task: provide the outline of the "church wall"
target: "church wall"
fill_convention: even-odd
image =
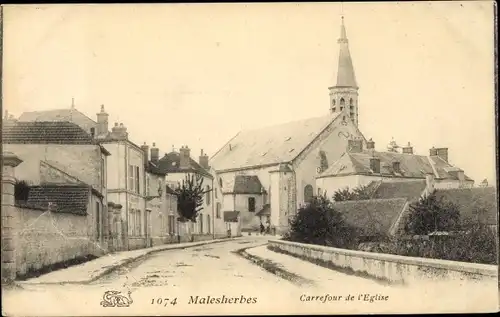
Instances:
[[[249,229],[259,229],[260,222],[258,217],[256,215],[263,207],[263,195],[246,195],[240,194],[235,196],[235,205],[234,210],[239,211],[240,213],[240,218],[241,222],[242,230]],[[255,198],[255,211],[250,213],[249,209],[249,205],[248,200],[251,196]]]
[[[311,146],[294,161],[294,169],[296,173],[296,179],[297,193],[296,202],[297,208],[304,203],[304,190],[307,185],[312,185],[315,196],[317,193],[316,178],[319,174],[317,168],[321,166],[320,151],[324,151],[329,166],[339,159],[342,154],[346,151],[348,138],[352,136],[359,137],[363,137],[350,121],[347,125],[342,125],[342,113],[339,119],[333,122],[331,126],[317,139],[311,145]]]

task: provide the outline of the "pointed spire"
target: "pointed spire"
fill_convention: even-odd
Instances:
[[[337,77],[336,87],[349,87],[358,88],[357,85],[353,65],[349,49],[345,26],[344,22],[344,18],[342,15],[341,20],[341,29],[340,36],[337,42],[339,43],[339,57]]]
[[[72,98],[71,107],[73,110],[75,107],[75,100],[76,99]]]

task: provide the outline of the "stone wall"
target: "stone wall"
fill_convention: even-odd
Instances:
[[[76,215],[72,214],[51,212],[44,210],[31,209],[20,207],[16,207],[14,215],[15,229],[16,227],[14,238],[15,242],[17,275],[23,275],[31,271],[35,271],[50,265],[93,254],[95,246],[91,239],[91,233],[89,229],[87,216]]]
[[[437,282],[442,281],[458,281],[463,285],[468,283],[497,284],[498,266],[431,259],[357,251],[278,240],[270,240],[269,247],[273,250],[291,255],[344,272],[369,278],[408,285],[421,284],[427,281]]]

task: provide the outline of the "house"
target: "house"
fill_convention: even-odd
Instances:
[[[476,224],[482,224],[497,232],[498,222],[498,204],[497,189],[494,187],[477,187],[473,188],[438,189],[437,189],[435,193],[438,199],[444,199],[458,205],[460,211],[461,225],[466,228]]]
[[[112,155],[107,162],[107,171],[106,180],[108,189],[107,194],[108,201],[121,206],[122,221],[127,228],[124,238],[124,248],[131,250],[148,246],[150,240],[146,238],[148,225],[146,214],[146,193],[145,160],[142,148],[129,139],[126,125],[115,123],[109,132],[108,121],[109,115],[102,104],[96,122],[77,110],[73,102],[70,109],[61,109],[45,111],[25,112],[19,117],[19,121],[30,122],[46,121],[71,123],[86,131],[90,136]]]
[[[329,113],[323,116],[257,129],[240,131],[211,157],[210,164],[217,173],[216,181],[222,189],[224,196],[223,210],[228,211],[238,210],[242,218],[242,230],[253,230],[261,223],[258,214],[267,204],[270,223],[278,234],[287,230],[289,217],[294,215],[298,207],[309,201],[316,192],[316,176],[343,155],[349,139],[354,138],[367,142],[358,128],[358,87],[355,77],[343,18],[339,41],[339,58],[336,84],[329,88]],[[242,193],[238,192],[240,186],[244,189]]]
[[[348,147],[338,160],[316,177],[316,185],[320,194],[332,195],[337,190],[348,187],[353,188],[363,185],[367,185],[373,181],[394,182],[406,182],[412,180],[424,182],[428,174],[434,176],[434,188],[460,188],[473,186],[474,181],[466,175],[462,169],[452,166],[448,161],[448,148],[430,149],[429,156],[413,154],[413,148],[409,145],[404,148],[402,153],[392,151],[382,152],[374,150],[374,142],[370,139],[367,143],[366,150],[361,140],[349,140]]]
[[[179,225],[180,236],[189,235],[193,235],[193,240],[203,240],[212,239],[216,236],[214,229],[224,227],[219,224],[223,221],[216,209],[217,205],[215,201],[214,180],[208,164],[208,157],[202,150],[198,162],[191,158],[189,146],[183,146],[177,151],[173,150],[160,158],[156,154],[156,147],[154,157],[152,152],[151,161],[157,165],[159,169],[163,171],[167,174],[166,181],[174,183],[178,186],[189,176],[194,176],[202,179],[202,186],[204,190],[203,204],[198,214],[198,218],[196,223],[190,222]]]
[[[67,122],[18,122],[10,120],[5,120],[2,127],[2,140],[4,151],[12,152],[22,158],[23,164],[16,169],[17,179],[25,181],[34,188],[38,186],[84,186],[96,195],[95,203],[90,204],[91,209],[88,213],[92,220],[93,224],[87,223],[92,229],[92,239],[99,244],[99,252],[105,252],[107,241],[107,231],[106,227],[107,213],[107,192],[106,175],[107,159],[111,154],[86,132],[75,124]]]
[[[146,237],[150,240],[147,245],[154,245],[179,242],[177,220],[178,216],[177,209],[177,199],[172,188],[175,184],[171,182],[167,182],[166,178],[167,172],[161,169],[158,165],[159,150],[154,143],[151,149],[151,156],[149,153],[149,146],[145,143],[141,147],[145,155],[146,187],[146,216],[148,220],[146,221],[149,225],[146,231]]]
[[[343,214],[345,221],[356,229],[359,237],[359,243],[374,242],[387,242],[392,238],[397,236],[401,233],[404,226],[403,217],[407,212],[409,207],[409,201],[405,198],[390,198],[388,199],[380,199],[360,200],[337,202],[333,203],[333,208],[337,211]]]
[[[256,217],[257,213],[261,212],[267,202],[267,192],[261,183],[258,176],[254,175],[237,175],[232,179],[228,179],[228,181],[222,190],[224,206],[223,204],[223,208],[225,211],[232,212],[238,211],[241,222],[242,231],[258,231],[261,223],[260,218]]]

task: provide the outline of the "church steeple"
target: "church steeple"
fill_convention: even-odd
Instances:
[[[337,81],[335,86],[329,87],[330,95],[330,111],[333,113],[343,111],[345,107],[355,125],[358,125],[358,88],[353,65],[349,49],[347,34],[344,22],[344,18],[342,15],[341,22],[340,36],[337,42],[339,45],[339,55],[337,73]]]

